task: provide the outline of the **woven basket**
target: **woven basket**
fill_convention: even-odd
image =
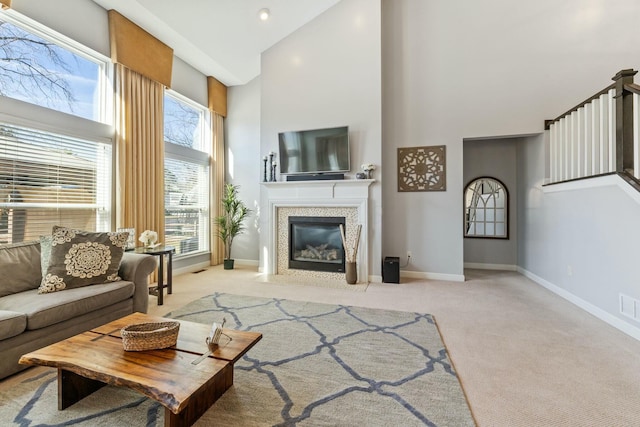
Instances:
[[[169,321],[167,322],[160,322],[133,324],[124,327],[121,331],[123,346],[125,351],[140,351],[166,348],[176,345],[180,323],[175,321]]]

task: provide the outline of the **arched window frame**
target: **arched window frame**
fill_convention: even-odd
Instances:
[[[465,186],[463,194],[463,204],[464,208],[463,217],[463,229],[464,237],[475,238],[509,239],[509,195],[508,190],[504,183],[495,177],[486,176],[482,176],[473,179]],[[479,185],[484,184],[489,187],[488,192],[480,192]],[[504,203],[500,202],[500,190],[504,195]],[[496,186],[492,189],[491,187],[492,183]],[[486,232],[489,228],[492,232]],[[482,218],[478,219],[479,213]],[[501,228],[503,232],[499,232]]]

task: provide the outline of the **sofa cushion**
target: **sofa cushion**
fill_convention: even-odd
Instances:
[[[65,227],[53,226],[51,251],[48,268],[39,288],[39,293],[49,293],[65,289],[76,288],[99,283],[119,281],[118,271],[128,237],[128,233],[101,232],[103,233],[82,231]]]
[[[0,341],[20,334],[26,329],[27,321],[27,317],[24,313],[20,313],[11,311],[0,310]]]
[[[64,321],[128,299],[133,296],[135,288],[133,282],[125,281],[118,281],[92,286],[70,289],[60,292],[44,295],[38,294],[38,290],[32,290],[10,295],[0,299],[0,310],[19,310],[27,316],[27,330],[38,329]]]
[[[32,289],[37,289],[41,279],[40,258],[40,249],[38,241],[25,242],[0,246],[0,297]]]

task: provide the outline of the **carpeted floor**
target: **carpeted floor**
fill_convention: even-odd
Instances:
[[[57,372],[54,368],[36,367],[18,374],[4,381],[0,387],[0,425],[31,426],[58,426],[99,427],[140,426],[159,427],[163,425],[164,407],[140,394],[128,389],[106,386],[63,411],[57,410]]]
[[[196,424],[202,426],[218,425],[231,426],[321,426],[386,425],[473,426],[474,422],[434,321],[430,314],[424,314],[217,293],[197,300],[169,313],[169,317],[205,323],[226,319],[228,327],[263,332],[263,338],[236,366],[234,385]],[[18,425],[143,426],[162,425],[163,407],[129,390],[107,387],[64,411],[57,411],[55,370],[38,367],[12,378],[0,386],[0,418]]]

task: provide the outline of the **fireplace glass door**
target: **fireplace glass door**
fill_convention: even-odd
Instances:
[[[345,226],[345,217],[300,217],[290,216],[289,221],[289,268],[296,269],[335,272],[345,272],[344,250],[339,229],[340,225]]]

